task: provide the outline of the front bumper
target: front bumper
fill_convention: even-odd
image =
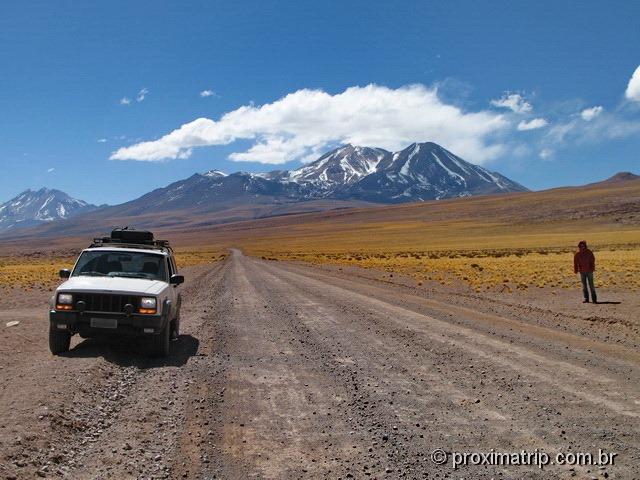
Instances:
[[[68,331],[73,334],[77,333],[88,336],[105,334],[128,335],[158,335],[166,325],[167,321],[166,315],[148,315],[134,314],[130,315],[114,313],[109,313],[66,311],[62,311],[50,310],[49,316],[51,330],[64,331]],[[104,319],[117,320],[117,326],[114,328],[100,328],[91,326],[91,319]]]

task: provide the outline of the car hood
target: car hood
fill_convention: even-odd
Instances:
[[[116,293],[133,295],[158,294],[167,286],[168,283],[156,280],[133,278],[98,276],[94,277],[88,276],[76,276],[70,278],[58,287],[57,292],[84,292],[107,293]]]

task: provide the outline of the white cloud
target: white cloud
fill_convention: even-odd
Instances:
[[[48,173],[52,173],[55,169],[55,167],[51,167],[53,168],[49,168],[47,171]]]
[[[209,89],[205,90],[204,90],[199,93],[200,97],[207,98],[205,97],[210,97],[215,95],[215,92],[212,90],[207,90]]]
[[[122,105],[129,105],[131,102],[131,100],[127,97],[122,97],[119,103]]]
[[[575,119],[566,123],[562,123],[554,125],[549,131],[547,135],[553,142],[564,142],[569,136],[574,135],[580,130],[578,127],[579,120]]]
[[[554,151],[548,148],[544,148],[540,151],[539,155],[541,159],[545,160],[549,158],[553,155]]]
[[[625,92],[625,97],[631,101],[640,102],[640,66],[638,66],[634,72],[628,84],[627,88]]]
[[[511,93],[507,92],[499,99],[490,100],[491,105],[501,108],[507,108],[511,110],[516,113],[530,113],[533,109],[532,105],[521,95],[517,93]]]
[[[601,106],[594,106],[594,107],[583,109],[580,115],[585,121],[590,121],[601,114],[603,111],[603,107]]]
[[[542,118],[536,118],[529,121],[520,121],[516,128],[520,131],[524,131],[537,129],[542,128],[548,125],[547,119]]]
[[[101,138],[96,141],[99,143],[106,143],[107,141],[107,139],[105,138]]]
[[[139,102],[140,102],[144,101],[146,97],[149,93],[149,90],[146,88],[142,88],[138,93],[136,97],[136,101]]]
[[[493,141],[493,135],[508,128],[509,123],[502,115],[487,111],[466,112],[455,106],[444,103],[438,96],[437,90],[423,85],[414,85],[393,89],[376,85],[369,85],[364,87],[352,87],[334,95],[320,90],[302,89],[262,106],[246,105],[225,114],[218,120],[199,118],[182,126],[157,140],[138,143],[115,151],[110,158],[116,160],[157,161],[188,157],[192,148],[228,144],[240,139],[250,140],[252,144],[246,151],[231,153],[230,158],[237,161],[251,161],[276,164],[298,159],[307,160],[329,146],[341,143],[382,147],[392,150],[402,148],[415,141],[433,141],[474,162],[482,163],[505,152],[505,145]]]
[[[565,123],[560,123],[551,127],[546,136],[550,142],[557,144],[565,142],[569,142],[578,144],[593,143],[600,143],[605,141],[624,138],[640,134],[640,122],[630,118],[627,118],[619,113],[602,113],[595,117],[589,121],[583,121],[579,118],[575,117],[571,120]]]

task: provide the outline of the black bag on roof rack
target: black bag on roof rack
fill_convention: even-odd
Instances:
[[[114,229],[111,233],[111,241],[118,241],[122,243],[139,244],[153,244],[154,240],[154,236],[152,232],[148,231],[140,230],[118,229]]]

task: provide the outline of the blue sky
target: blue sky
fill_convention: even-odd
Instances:
[[[597,181],[624,169],[640,173],[640,74],[630,79],[640,64],[640,2],[449,2],[290,1],[274,2],[133,2],[23,1],[0,5],[0,167],[0,202],[27,188],[52,187],[93,203],[120,203],[199,171],[217,168],[229,172],[292,168],[344,140],[391,148],[417,141],[436,141],[466,159],[500,172],[533,189]]]

